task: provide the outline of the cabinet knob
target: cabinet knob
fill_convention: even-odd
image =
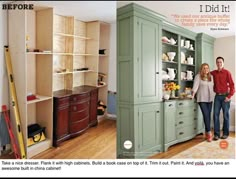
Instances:
[[[155,111],[158,113],[159,113],[159,111]]]
[[[169,104],[169,107],[174,106],[171,104]]]
[[[183,113],[184,112],[179,112],[179,115],[182,115]]]
[[[183,135],[184,133],[185,132],[180,132],[179,135]]]
[[[194,109],[194,113],[195,112],[198,110]]]
[[[183,124],[185,122],[181,121],[180,120],[179,124]]]
[[[196,128],[195,126],[194,130],[198,129]]]
[[[73,110],[76,111],[77,109],[76,105],[75,107],[74,105]]]
[[[194,118],[194,120],[197,120],[197,118]]]
[[[183,105],[183,103],[179,103],[179,106]]]
[[[74,96],[73,101],[76,101],[76,97],[75,98]]]
[[[159,74],[159,72],[156,72],[156,74]]]

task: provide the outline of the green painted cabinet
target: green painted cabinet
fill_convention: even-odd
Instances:
[[[200,133],[204,133],[204,127],[201,115],[198,105],[192,100],[163,100],[163,86],[165,82],[173,81],[182,86],[176,95],[183,93],[186,88],[192,88],[193,84],[193,80],[199,66],[205,58],[212,62],[213,49],[213,45],[205,35],[197,34],[168,22],[165,17],[155,12],[134,3],[122,7],[117,10],[117,158],[145,158],[167,150],[169,146],[188,140]],[[163,79],[163,73],[170,69],[177,69],[176,76],[170,80]],[[163,58],[164,54],[168,56],[168,52],[175,52],[175,56],[174,60]],[[193,72],[193,78],[184,79],[183,74],[188,71]],[[162,42],[165,36],[170,39],[173,38],[176,43]],[[188,59],[189,57],[194,59]]]
[[[117,15],[117,39],[118,43],[117,48],[117,104],[118,107],[117,112],[117,158],[145,158],[163,150],[163,121],[163,110],[161,102],[162,94],[160,90],[162,81],[160,76],[161,66],[161,42],[160,40],[161,36],[162,16],[159,17],[150,11],[135,4],[131,4],[118,9]],[[132,143],[132,147],[128,150],[124,145],[127,140]]]
[[[197,56],[198,66],[201,67],[199,66],[203,63],[208,63],[210,67],[211,70],[213,70],[215,65],[214,52],[214,38],[208,35],[203,33],[199,33],[197,36]]]
[[[136,126],[138,129],[138,147],[139,151],[143,151],[148,150],[149,153],[145,154],[146,153],[141,154],[148,156],[150,152],[150,149],[155,151],[158,152],[162,151],[162,125],[163,127],[162,121],[163,117],[162,116],[162,108],[161,103],[160,103],[145,105],[138,107],[138,122]]]
[[[196,136],[196,135],[204,132],[202,117],[200,115],[198,105],[195,100],[168,100],[164,102],[164,151],[168,151],[167,150],[171,145],[188,140]]]
[[[164,102],[164,137],[165,149],[166,151],[166,146],[168,146],[174,142],[175,142],[176,138],[176,102],[174,101],[168,101]]]

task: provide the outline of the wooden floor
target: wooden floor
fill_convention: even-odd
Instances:
[[[33,157],[33,159],[116,159],[116,121],[114,120],[104,119],[99,122],[98,126],[90,128],[86,132],[79,136],[64,142],[58,147],[56,148],[53,147]],[[170,147],[167,152],[163,152],[150,157],[150,159],[166,159],[171,157],[183,151],[204,141],[203,135],[199,135],[194,138],[188,141],[177,144]],[[5,155],[0,157],[0,159],[15,158],[12,154],[10,155]],[[235,133],[231,131],[230,136],[235,137]]]

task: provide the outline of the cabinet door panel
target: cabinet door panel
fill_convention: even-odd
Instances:
[[[160,106],[154,105],[147,105],[149,106],[141,107],[139,109],[139,116],[138,125],[139,133],[139,146],[141,150],[144,150],[157,145],[161,143],[161,136],[162,138],[161,131],[161,110]]]
[[[165,143],[168,143],[172,141],[176,140],[176,103],[174,102],[165,102],[164,105],[164,128],[165,132],[164,133]]]
[[[202,44],[202,63],[208,63],[210,67],[211,70],[215,69],[213,68],[214,66],[214,58],[213,60],[214,54],[214,49],[212,44],[205,42]]]
[[[157,74],[159,71],[158,66],[159,68],[159,63],[158,59],[159,55],[158,51],[159,47],[159,25],[155,23],[146,20],[140,19],[138,21],[138,40],[139,38],[138,45],[138,49],[139,56],[138,54],[139,69],[138,74],[139,72],[139,81],[138,79],[139,87],[138,95],[140,103],[141,102],[152,101],[158,100],[159,75]]]
[[[69,106],[63,106],[65,107],[59,108],[56,112],[56,116],[57,116],[55,120],[56,120],[57,125],[56,126],[56,135],[57,139],[59,139],[67,135],[68,135],[68,122],[69,110]]]

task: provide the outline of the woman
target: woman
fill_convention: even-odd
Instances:
[[[214,96],[213,87],[213,77],[210,73],[209,65],[207,63],[203,63],[200,68],[200,72],[195,76],[194,81],[192,92],[192,97],[193,99],[196,93],[197,97],[197,101],[201,109],[203,116],[205,127],[205,135],[208,142],[211,142],[212,140],[211,130],[210,126],[211,120],[211,113],[213,100]]]

